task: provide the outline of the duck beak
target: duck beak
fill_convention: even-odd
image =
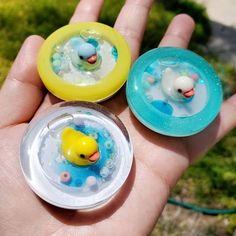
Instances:
[[[98,150],[97,152],[96,152],[93,154],[88,158],[90,160],[88,161],[94,162],[98,161],[100,157],[100,154]]]
[[[87,62],[91,64],[92,64],[96,63],[97,59],[97,55],[95,54],[93,55],[87,59]]]
[[[185,98],[189,98],[193,97],[195,93],[194,89],[192,89],[188,91],[183,93],[183,95]]]

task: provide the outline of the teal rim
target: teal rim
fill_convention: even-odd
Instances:
[[[185,136],[189,136],[199,132],[208,126],[216,117],[220,109],[222,102],[222,89],[220,81],[212,66],[204,59],[198,55],[186,49],[171,47],[161,47],[149,51],[142,55],[134,64],[129,75],[126,87],[126,93],[129,106],[131,110],[138,120],[150,129],[158,133],[170,136],[180,137]],[[196,68],[198,68],[207,80],[208,99],[203,109],[199,112],[191,116],[185,117],[175,117],[164,113],[154,108],[151,104],[147,103],[146,98],[142,95],[141,82],[142,76],[146,68],[155,61],[170,57],[170,59],[176,58],[176,60],[190,64]]]

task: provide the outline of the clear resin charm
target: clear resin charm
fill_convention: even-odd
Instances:
[[[131,169],[133,154],[131,143],[127,132],[120,120],[99,105],[88,103],[64,103],[58,107],[52,112],[38,121],[31,124],[24,136],[21,146],[21,164],[23,172],[27,181],[35,193],[48,202],[57,206],[70,209],[87,209],[99,206],[106,201],[118,191],[125,181]]]

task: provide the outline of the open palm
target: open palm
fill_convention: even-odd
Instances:
[[[224,102],[220,114],[210,126],[199,134],[186,138],[173,138],[159,135],[147,129],[135,119],[128,108],[123,90],[111,99],[103,103],[119,116],[126,126],[131,136],[134,147],[134,163],[130,176],[121,190],[111,201],[102,208],[88,212],[81,212],[61,209],[50,205],[39,199],[28,187],[21,172],[19,162],[19,149],[20,141],[29,121],[35,117],[44,113],[44,110],[60,100],[47,93],[38,75],[36,67],[36,59],[39,49],[43,42],[42,38],[38,36],[31,36],[24,43],[6,80],[0,92],[0,148],[1,152],[0,177],[1,192],[0,197],[0,229],[1,235],[124,235],[147,235],[153,228],[164,207],[171,189],[189,164],[203,154],[230,130],[236,125],[236,100],[234,96]],[[127,0],[120,13],[114,26],[126,39],[131,49],[133,61],[138,57],[140,45],[142,39],[149,10],[152,4],[152,0]],[[194,27],[194,21],[187,15],[178,15],[172,21],[159,46],[166,46],[187,47],[190,38]],[[96,21],[103,3],[103,0],[81,0],[71,19],[71,23],[82,21]]]

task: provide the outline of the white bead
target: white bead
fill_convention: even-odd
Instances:
[[[86,183],[89,187],[95,186],[97,183],[97,181],[95,177],[93,176],[89,176],[88,178],[87,176]]]

